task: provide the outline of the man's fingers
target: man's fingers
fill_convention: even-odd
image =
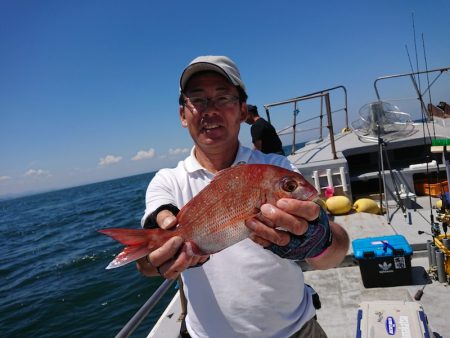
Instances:
[[[190,259],[185,257],[185,254],[181,253],[177,258],[169,261],[165,263],[159,267],[159,271],[162,276],[168,279],[174,279],[178,277],[180,273],[186,269],[190,264]]]
[[[155,267],[159,267],[167,261],[173,259],[184,242],[182,238],[177,235],[169,240],[160,247],[152,252],[149,257],[151,264]]]
[[[297,235],[301,235],[306,232],[308,225],[306,220],[291,214],[272,205],[268,204],[261,205],[261,211],[263,215],[268,218],[274,223],[276,227],[284,229],[291,233]]]
[[[284,246],[288,244],[290,239],[290,234],[284,231],[274,229],[267,226],[263,223],[255,219],[251,219],[246,222],[247,227],[253,231],[256,236],[262,238],[257,241],[266,240],[280,246]]]
[[[308,221],[312,221],[316,219],[319,215],[320,208],[318,204],[314,202],[308,201],[304,201],[293,199],[287,198],[283,198],[277,201],[276,206],[280,209],[290,214],[303,218]]]
[[[163,210],[158,213],[156,220],[159,226],[163,229],[169,229],[176,225],[177,224],[177,220],[176,218],[171,211],[167,210]]]
[[[180,236],[182,248],[178,243],[171,243],[169,248],[167,248],[167,254],[171,255],[169,259],[159,265],[154,265],[158,267],[159,272],[164,278],[171,279],[176,279],[179,275],[182,272],[188,268],[207,261],[209,256],[197,256],[193,255],[192,248],[190,247],[190,243],[184,243]],[[167,257],[165,253],[158,252],[157,257],[161,254],[165,257]],[[157,260],[152,260],[152,263],[157,263]],[[159,248],[153,252],[155,252],[162,248]]]

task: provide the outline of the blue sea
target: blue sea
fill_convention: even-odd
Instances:
[[[107,265],[121,249],[122,245],[99,233],[95,230],[110,227],[138,228],[144,209],[146,187],[155,173],[150,173],[119,179],[14,199],[0,202],[0,333],[4,337],[111,337],[116,335],[119,331],[160,285],[164,279],[158,277],[148,278],[140,275],[133,264],[113,270],[104,270]],[[146,336],[176,291],[174,287],[150,314],[132,337]]]

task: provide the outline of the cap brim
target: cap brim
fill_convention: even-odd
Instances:
[[[180,78],[180,88],[182,92],[183,92],[187,83],[191,77],[197,73],[207,71],[212,71],[216,72],[220,74],[230,81],[233,85],[239,85],[234,83],[234,82],[222,68],[214,64],[206,62],[201,62],[190,65],[186,68],[182,74]]]

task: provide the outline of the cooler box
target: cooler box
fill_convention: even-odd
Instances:
[[[373,301],[369,302],[362,302],[358,310],[357,319],[357,325],[356,338],[393,338],[398,337],[421,338],[430,338],[435,337],[433,332],[429,327],[427,318],[422,308],[418,303],[402,301]]]
[[[352,241],[353,253],[359,264],[363,283],[366,288],[375,287],[406,285],[411,283],[411,263],[412,249],[403,235],[394,235],[392,236],[374,237],[357,239]]]

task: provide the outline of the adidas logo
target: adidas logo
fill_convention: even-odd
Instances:
[[[378,264],[379,268],[380,268],[379,273],[388,273],[393,272],[392,267],[392,263],[383,262],[382,264]]]

